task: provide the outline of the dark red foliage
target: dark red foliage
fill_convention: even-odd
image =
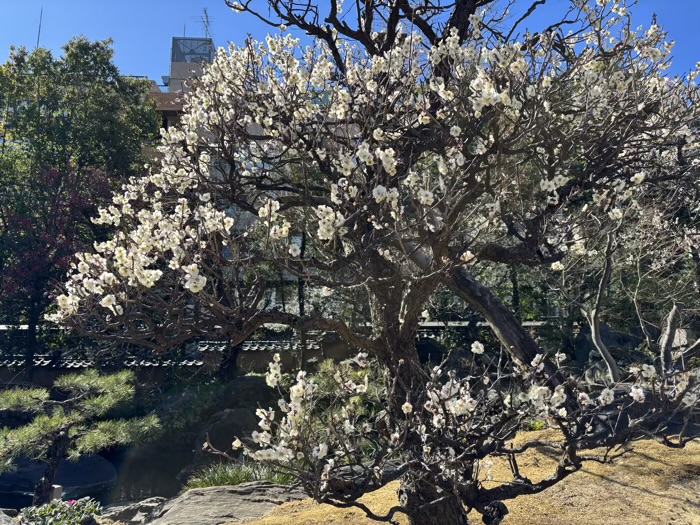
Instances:
[[[110,193],[108,180],[102,173],[95,171],[80,173],[69,170],[50,169],[40,174],[32,181],[31,186],[18,191],[11,208],[3,210],[0,219],[0,303],[7,318],[10,311],[24,318],[30,309],[43,311],[49,300],[48,294],[53,281],[62,279],[69,268],[73,255],[93,241],[96,232],[90,220],[100,205],[105,202]]]

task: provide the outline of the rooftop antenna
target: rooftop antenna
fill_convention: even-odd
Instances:
[[[209,17],[207,8],[203,8],[203,15],[200,19],[201,22],[204,28],[206,38],[211,38],[210,32],[209,29],[211,25],[211,21]]]
[[[40,42],[40,38],[42,25],[43,17],[43,5],[42,5],[40,13],[40,18],[39,22],[37,38],[36,47],[38,49]]]

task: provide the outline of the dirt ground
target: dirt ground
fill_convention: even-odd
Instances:
[[[700,443],[690,443],[683,449],[669,449],[651,440],[635,443],[632,450],[615,460],[613,465],[588,462],[582,470],[540,494],[505,502],[510,511],[502,525],[700,525]],[[361,511],[341,509],[306,501],[281,506],[263,519],[245,525],[366,525],[379,523],[366,518]],[[547,449],[527,453],[519,463],[522,474],[535,481],[551,475],[555,462]],[[397,484],[393,483],[364,497],[361,501],[379,515],[385,513],[396,501]],[[488,487],[509,480],[510,471],[504,463],[496,461],[492,471],[493,481],[485,483]],[[529,433],[515,440],[532,439],[535,433]],[[472,523],[481,524],[481,518],[473,513]],[[536,437],[544,439],[553,438],[545,431]],[[398,520],[404,525],[409,522],[401,515]]]

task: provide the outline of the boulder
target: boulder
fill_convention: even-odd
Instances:
[[[17,525],[17,523],[9,516],[3,512],[0,512],[0,525]]]
[[[307,497],[299,488],[288,487],[265,482],[252,482],[234,486],[213,487],[201,489],[192,489],[177,497],[168,501],[155,515],[150,525],[220,525],[260,518],[282,504],[292,501],[301,500]]]
[[[114,505],[107,507],[101,516],[112,521],[123,523],[125,525],[141,525],[146,523],[156,514],[160,511],[166,502],[166,498],[158,497],[153,497],[140,502],[128,504]]]

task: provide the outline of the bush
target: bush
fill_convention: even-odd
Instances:
[[[287,474],[274,471],[271,467],[262,464],[245,462],[243,463],[223,463],[210,466],[203,469],[195,474],[190,478],[185,486],[186,490],[197,488],[232,485],[255,481],[268,481],[272,483],[283,485],[292,485],[296,482],[295,478]]]
[[[56,500],[44,505],[33,507],[28,507],[22,510],[18,516],[20,525],[82,525],[93,523],[92,516],[101,514],[101,507],[98,502],[90,498],[83,498],[79,500],[63,501]]]
[[[524,431],[528,432],[533,431],[537,431],[544,430],[547,426],[546,422],[537,420],[530,420],[524,422],[522,427]]]

